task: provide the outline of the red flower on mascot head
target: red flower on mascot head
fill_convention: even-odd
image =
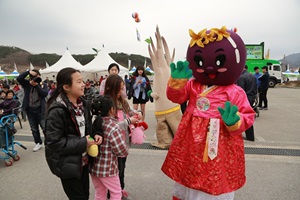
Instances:
[[[238,34],[232,31],[228,30],[224,26],[220,29],[215,28],[208,30],[205,29],[196,34],[191,30],[190,31],[191,41],[187,51],[187,60],[189,63],[189,67],[193,72],[193,76],[196,80],[202,84],[207,85],[228,85],[236,83],[237,80],[241,74],[245,65],[246,59],[246,49],[244,43]]]

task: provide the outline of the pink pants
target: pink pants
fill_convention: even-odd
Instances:
[[[118,176],[108,177],[97,177],[92,175],[91,177],[95,190],[95,195],[94,199],[97,200],[106,200],[107,192],[109,189],[110,193],[110,200],[121,200],[122,196],[120,181]]]

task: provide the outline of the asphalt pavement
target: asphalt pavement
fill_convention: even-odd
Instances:
[[[235,200],[300,200],[300,132],[299,128],[300,110],[300,89],[276,87],[268,90],[269,110],[261,111],[260,116],[256,118],[254,126],[256,142],[245,141],[246,159],[246,171],[247,181],[244,187],[235,192]],[[22,121],[23,125],[22,130],[17,122],[15,125],[18,130],[16,137],[16,141],[20,142],[28,148],[27,151],[15,145],[21,160],[14,162],[11,167],[6,167],[4,161],[0,159],[0,200],[15,200],[19,199],[28,200],[44,199],[49,200],[62,200],[67,199],[63,191],[60,181],[56,176],[52,175],[47,165],[44,154],[44,148],[37,152],[32,152],[34,145],[28,122]],[[128,158],[125,175],[125,188],[130,194],[133,200],[171,200],[171,194],[173,185],[173,181],[163,174],[160,169],[168,150],[158,150],[150,147],[149,143],[155,142],[155,128],[156,122],[154,114],[154,103],[146,103],[146,118],[149,128],[146,132],[147,138],[144,145],[131,147]],[[91,192],[90,199],[93,199],[94,191],[91,183],[90,192]]]

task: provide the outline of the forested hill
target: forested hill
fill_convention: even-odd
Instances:
[[[0,63],[1,69],[7,73],[11,73],[14,69],[14,62],[16,65],[19,72],[24,71],[29,68],[30,62],[36,69],[44,69],[46,66],[46,61],[50,66],[55,63],[60,59],[62,55],[41,53],[39,54],[32,54],[27,51],[17,47],[5,46],[0,46]],[[128,67],[128,60],[131,60],[131,66],[140,66],[138,65],[144,66],[145,60],[146,58],[147,66],[151,66],[151,62],[150,58],[139,55],[133,54],[119,53],[109,53],[110,56],[118,63],[125,67]],[[83,65],[87,64],[95,58],[95,54],[81,54],[77,55],[72,55],[75,59]]]

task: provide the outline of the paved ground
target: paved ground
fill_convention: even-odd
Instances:
[[[17,146],[21,160],[15,163],[10,167],[5,167],[3,160],[0,160],[0,199],[7,200],[5,199],[13,200],[17,199],[32,200],[38,199],[57,200],[67,199],[62,189],[59,179],[52,175],[47,166],[44,155],[44,149],[38,152],[32,152],[33,144],[29,129],[28,122],[23,122],[24,128],[20,129],[18,124],[15,125],[18,129],[17,140],[21,142],[29,148],[26,151]],[[246,154],[246,168],[247,182],[245,186],[236,192],[235,200],[300,200],[300,156],[259,155],[255,154]],[[300,152],[299,122],[300,116],[300,89],[294,89],[277,87],[269,90],[268,96],[269,100],[269,111],[261,111],[261,116],[255,120],[255,130],[256,142],[251,142],[245,141],[246,148],[285,149],[295,149]],[[173,182],[159,170],[166,155],[167,151],[163,150],[156,150],[132,148],[128,157],[126,172],[126,187],[134,200],[169,200]],[[149,103],[147,106],[146,120],[150,128],[146,131],[147,139],[146,143],[155,141],[154,133],[155,129],[154,105]],[[93,199],[94,188],[91,184],[91,199]]]

